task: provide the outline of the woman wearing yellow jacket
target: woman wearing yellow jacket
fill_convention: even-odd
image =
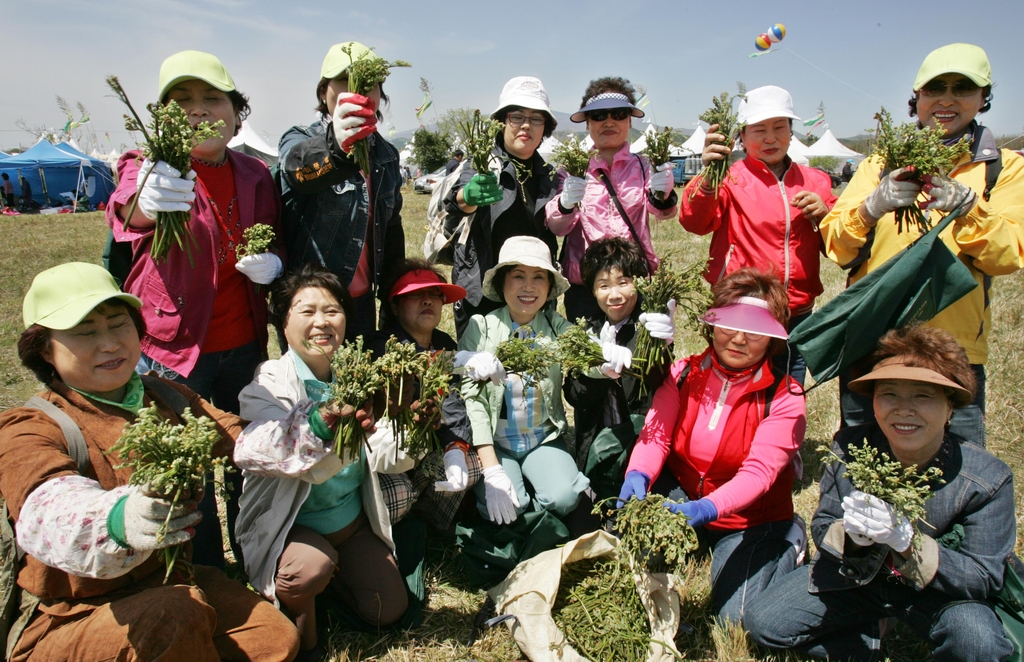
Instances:
[[[1012,273],[1024,266],[1024,159],[1009,150],[997,148],[992,130],[978,124],[975,117],[991,108],[991,68],[985,51],[977,46],[959,43],[942,47],[928,54],[918,73],[909,102],[911,116],[917,115],[920,126],[944,127],[947,143],[968,136],[972,152],[960,160],[948,177],[926,177],[921,181],[899,181],[903,169],[883,174],[881,162],[876,156],[862,163],[835,206],[820,224],[827,256],[849,271],[851,285],[921,237],[916,224],[907,224],[899,233],[892,213],[899,207],[921,203],[932,224],[965,201],[970,210],[955,220],[940,236],[947,246],[971,271],[979,286],[932,319],[928,324],[951,332],[967,352],[979,385],[972,405],[956,411],[951,422],[951,431],[968,440],[978,440],[984,446],[985,364],[988,352],[987,338],[991,323],[992,277]],[[841,380],[843,419],[848,426],[864,422],[871,416],[871,406],[863,406],[844,384]]]

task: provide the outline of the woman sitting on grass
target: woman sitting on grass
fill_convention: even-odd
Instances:
[[[964,443],[948,430],[954,410],[972,403],[976,382],[966,353],[949,332],[931,327],[919,326],[891,331],[881,338],[871,361],[875,369],[850,383],[850,388],[873,399],[874,420],[838,431],[832,449],[841,458],[827,467],[820,483],[820,501],[810,527],[818,552],[811,564],[786,576],[749,606],[744,624],[756,643],[776,648],[796,649],[820,658],[876,660],[889,618],[904,621],[931,646],[934,660],[1006,660],[1014,649],[988,599],[1001,590],[1005,561],[1012,554],[1016,540],[1013,477],[1009,467],[975,443]],[[856,489],[846,474],[852,451],[866,444],[906,467],[916,466],[919,474],[934,467],[942,471],[941,479],[930,482],[924,517],[913,523],[895,511],[893,504]]]
[[[803,521],[793,512],[792,489],[795,471],[793,461],[803,440],[806,425],[805,402],[794,380],[773,366],[771,356],[786,348],[788,308],[786,292],[778,278],[747,267],[727,275],[712,288],[713,305],[704,316],[708,348],[703,352],[675,362],[666,381],[658,388],[629,462],[619,499],[642,498],[650,491],[676,498],[671,492],[678,484],[687,501],[668,507],[687,518],[696,529],[702,552],[712,552],[711,582],[714,610],[720,618],[740,622],[750,601],[770,584],[799,565],[806,536]]]
[[[25,556],[16,561],[16,581],[21,593],[22,620],[5,632],[11,660],[50,659],[90,661],[103,659],[234,660],[292,660],[298,649],[298,634],[289,621],[263,599],[217,569],[196,564],[191,583],[174,573],[166,586],[163,549],[185,542],[182,559],[191,558],[198,495],[185,495],[174,509],[164,537],[158,533],[172,507],[171,500],[144,486],[129,486],[132,469],[120,466],[125,458],[107,453],[144,406],[156,406],[159,414],[173,424],[182,424],[181,410],[213,419],[220,437],[213,449],[214,456],[228,456],[243,421],[216,408],[185,387],[154,377],[140,377],[135,371],[145,327],[138,297],[121,292],[111,275],[100,266],[70,262],[38,273],[24,298],[24,330],[18,344],[19,359],[47,388],[38,395],[68,417],[82,436],[88,459],[75,459],[73,438],[46,412],[25,406],[0,414],[0,491]]]
[[[380,448],[356,457],[341,457],[335,452],[332,426],[339,414],[325,402],[332,379],[331,358],[344,340],[347,320],[353,313],[352,300],[337,276],[315,265],[305,265],[298,273],[288,274],[276,283],[271,298],[271,318],[288,344],[283,357],[260,364],[254,380],[240,392],[242,416],[254,422],[238,440],[234,460],[245,476],[237,532],[250,582],[266,598],[280,603],[294,619],[302,637],[302,659],[322,659],[324,650],[317,640],[315,598],[331,584],[360,619],[372,626],[386,626],[400,620],[408,605],[406,588],[394,558],[390,519],[378,476],[386,460],[395,460],[395,448]],[[373,430],[373,416],[369,400],[358,415],[367,431]],[[370,447],[385,434],[371,436]]]

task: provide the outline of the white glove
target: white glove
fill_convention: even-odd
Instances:
[[[869,494],[854,489],[851,495],[843,498],[844,526],[848,533],[855,533],[875,543],[887,545],[896,552],[903,552],[908,549],[912,541],[914,533],[911,523],[905,518],[896,514],[891,505]]]
[[[194,190],[196,173],[192,169],[184,179],[180,172],[163,161],[153,162],[146,158],[137,175],[138,194],[138,207],[149,220],[156,220],[159,212],[190,211],[195,197]]]
[[[124,506],[124,528],[126,541],[131,548],[142,551],[160,549],[186,542],[195,534],[186,530],[200,521],[201,513],[196,509],[196,501],[179,502],[175,507],[164,538],[158,541],[157,533],[164,523],[171,508],[171,500],[146,495],[142,486],[134,486],[131,490]]]
[[[332,118],[335,139],[341,149],[347,154],[351,153],[353,144],[359,140],[365,138],[376,130],[376,118],[373,112],[372,103],[365,97],[349,93],[343,93],[338,95],[337,103]]]
[[[485,381],[489,380],[496,385],[504,384],[507,380],[506,372],[500,361],[492,353],[484,351],[474,352],[464,350],[456,353],[455,362],[455,368],[461,368],[466,378],[472,381]]]
[[[465,490],[468,485],[468,469],[464,451],[459,448],[454,448],[444,453],[443,458],[446,481],[439,481],[435,482],[434,487],[435,491],[442,492],[456,492]]]
[[[922,208],[928,210],[935,210],[948,213],[959,206],[970,197],[976,197],[974,191],[969,187],[953,179],[942,176],[929,176],[924,178],[925,182],[922,191],[931,198]]]
[[[879,219],[887,213],[892,212],[899,208],[913,206],[923,185],[918,181],[911,180],[907,181],[901,181],[897,179],[907,171],[905,167],[892,172],[880,181],[879,184],[865,200],[864,204],[867,211],[872,217]]]
[[[488,515],[491,520],[498,524],[510,524],[517,519],[516,510],[520,505],[514,486],[501,465],[494,465],[483,470],[482,474],[486,489],[485,496]]]
[[[571,209],[583,201],[586,185],[586,179],[569,175],[565,178],[560,196],[559,203],[563,209]]]
[[[673,163],[668,162],[658,166],[651,172],[649,182],[649,187],[652,192],[658,192],[663,193],[665,197],[672,192],[674,185]]]
[[[247,255],[236,261],[235,268],[247,277],[254,283],[262,285],[267,285],[273,282],[281,273],[283,269],[282,260],[275,254],[270,252],[253,255]]]
[[[605,363],[600,366],[601,373],[612,379],[618,379],[623,371],[632,366],[632,353],[627,347],[619,346],[616,342],[617,328],[606,321],[601,331],[600,340],[602,353]]]
[[[642,313],[637,320],[644,326],[645,326],[651,337],[665,340],[667,345],[674,343],[674,316],[676,308],[676,303],[674,299],[670,299],[667,306],[669,311],[669,314],[657,313]]]

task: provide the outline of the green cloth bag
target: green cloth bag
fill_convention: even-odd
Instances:
[[[975,288],[977,284],[968,267],[955,256],[938,236],[955,218],[951,213],[915,242],[844,291],[796,327],[790,334],[790,343],[803,357],[817,384],[823,383],[847,371],[855,362],[871,353],[882,335],[890,329],[928,320]]]
[[[1006,561],[1003,586],[999,593],[990,598],[990,602],[1003,625],[1004,632],[1013,645],[1014,650],[1012,655],[1008,658],[1009,662],[1021,662],[1024,658],[1024,612],[1024,584],[1015,567],[1021,563],[1012,557]]]
[[[482,518],[475,519],[471,524],[459,523],[456,527],[457,542],[461,549],[467,579],[473,587],[488,588],[502,581],[520,562],[569,541],[570,535],[567,526],[551,511],[526,511],[509,525],[498,525]]]
[[[591,482],[591,488],[599,500],[617,496],[623,483],[626,464],[631,450],[645,422],[645,417],[638,414],[632,414],[629,420],[614,426],[603,428],[596,434],[590,446],[586,462],[584,473]]]

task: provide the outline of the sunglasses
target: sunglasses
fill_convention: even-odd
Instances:
[[[631,116],[633,110],[629,108],[618,108],[610,110],[606,109],[591,111],[587,113],[587,118],[598,122],[605,121],[610,115],[613,120],[620,121],[624,120]]]
[[[972,95],[980,89],[978,85],[969,79],[962,79],[956,81],[950,85],[944,81],[938,80],[933,80],[924,85],[920,90],[923,96],[936,97],[942,96],[946,93],[947,89],[951,89],[952,93],[955,97],[967,97]]]

